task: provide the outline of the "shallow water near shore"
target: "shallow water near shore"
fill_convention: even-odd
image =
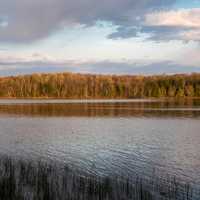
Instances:
[[[93,175],[106,176],[111,175],[116,176],[131,177],[138,176],[149,179],[155,175],[164,180],[167,175],[174,177],[200,188],[200,100],[196,99],[182,100],[109,100],[80,101],[76,100],[4,100],[0,100],[0,154],[27,160],[40,160],[57,162],[66,164],[80,171]]]

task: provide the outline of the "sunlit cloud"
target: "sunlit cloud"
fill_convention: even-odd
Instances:
[[[156,12],[148,14],[145,17],[145,23],[146,25],[155,26],[164,26],[171,27],[175,26],[176,27],[195,28],[200,28],[200,8],[195,8],[197,9],[186,9],[167,11]]]
[[[157,38],[162,39],[162,35],[164,40],[165,39],[172,40],[174,39],[179,40],[190,41],[188,40],[199,41],[200,39],[200,8],[195,8],[191,9],[184,9],[168,11],[161,11],[148,14],[145,16],[144,27],[150,27],[143,30],[153,34],[152,38],[156,38],[157,34],[159,37]]]

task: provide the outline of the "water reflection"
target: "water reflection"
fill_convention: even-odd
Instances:
[[[181,101],[179,100],[169,100],[158,101],[144,100],[120,100],[116,101],[110,100],[111,101],[103,100],[90,101],[54,100],[45,100],[41,101],[37,100],[33,101],[17,100],[18,101],[10,100],[0,100],[0,115],[14,115],[37,116],[46,116],[50,117],[57,116],[76,116],[80,117],[82,116],[93,117],[97,116],[101,117],[111,117],[115,116],[118,117],[120,116],[125,117],[132,116],[138,117],[142,116],[147,117],[200,117],[200,101],[197,99],[185,99]]]

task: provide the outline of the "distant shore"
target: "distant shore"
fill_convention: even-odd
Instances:
[[[183,98],[200,98],[200,74],[165,75],[148,76],[124,75],[102,75],[84,74],[62,73],[56,73],[54,74],[36,74],[12,77],[8,77],[0,78],[0,98],[45,99],[144,99]]]
[[[151,101],[168,101],[185,100],[200,100],[200,97],[158,97],[140,98],[66,98],[48,97],[0,97],[0,100],[51,100],[57,100],[76,101],[86,101],[84,102],[90,101],[88,102],[93,101],[108,102],[112,101],[123,102],[133,102],[142,101],[146,102]]]

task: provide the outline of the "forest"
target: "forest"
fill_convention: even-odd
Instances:
[[[137,98],[160,97],[200,97],[200,74],[195,73],[191,74],[167,75],[146,76],[126,75],[98,75],[84,74],[62,73],[55,73],[53,74],[38,74],[3,77],[0,78],[0,97],[3,98],[61,98],[76,99],[119,98]]]

